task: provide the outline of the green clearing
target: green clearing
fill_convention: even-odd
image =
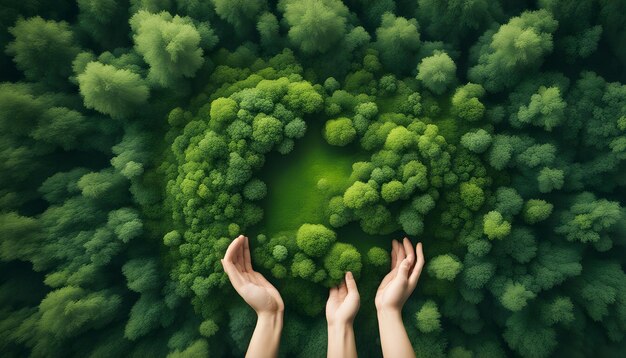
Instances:
[[[325,214],[326,206],[329,199],[344,190],[348,182],[352,164],[364,156],[355,148],[346,147],[341,148],[328,145],[323,138],[321,132],[321,125],[315,123],[308,130],[304,137],[296,141],[294,150],[289,155],[284,155],[274,152],[268,155],[261,176],[268,186],[268,193],[263,204],[265,210],[264,219],[260,226],[260,231],[269,235],[274,235],[281,232],[294,230],[304,223],[320,223],[328,225],[328,221]],[[317,186],[321,179],[325,184],[324,188]]]
[[[331,197],[344,191],[349,183],[348,181],[354,162],[368,159],[369,155],[361,150],[356,142],[344,147],[335,147],[327,144],[322,135],[322,124],[310,120],[306,136],[296,141],[294,150],[288,156],[273,152],[266,157],[266,163],[259,176],[267,183],[268,193],[262,204],[264,209],[264,218],[253,233],[263,233],[269,236],[297,230],[302,223],[319,223],[331,227],[325,212],[328,201]],[[377,243],[381,246],[385,242],[383,238],[363,233],[357,223],[352,223],[335,230],[340,241],[348,242],[354,245],[362,252]],[[325,184],[322,189],[318,185],[321,179]]]

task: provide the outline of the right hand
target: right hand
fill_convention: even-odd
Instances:
[[[326,314],[328,325],[330,326],[334,324],[352,324],[360,306],[360,297],[355,280],[351,272],[346,272],[344,279],[337,287],[331,287],[326,307]]]
[[[401,311],[404,304],[415,288],[424,265],[424,258],[422,248],[422,244],[418,243],[414,250],[409,238],[404,238],[403,243],[392,240],[391,261],[391,270],[383,279],[376,294],[375,303],[377,310],[394,310]]]

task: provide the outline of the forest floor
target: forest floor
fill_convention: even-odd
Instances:
[[[303,223],[323,224],[331,228],[326,211],[329,199],[344,192],[348,185],[353,163],[358,161],[369,160],[368,154],[360,149],[357,142],[344,147],[336,147],[328,144],[322,136],[322,124],[310,119],[308,131],[303,138],[296,140],[294,150],[285,156],[275,151],[266,156],[266,163],[259,176],[267,183],[268,193],[262,204],[264,209],[264,219],[255,229],[255,234],[264,233],[270,237],[285,232],[295,232]],[[388,238],[364,234],[357,223],[355,222],[338,229],[332,228],[338,235],[338,241],[347,242],[356,246],[363,253],[372,246],[386,246]],[[321,179],[324,183],[322,189],[318,184]]]

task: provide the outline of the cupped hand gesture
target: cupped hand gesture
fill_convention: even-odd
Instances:
[[[274,286],[259,273],[252,269],[249,242],[248,238],[240,234],[229,246],[221,262],[225,271],[228,276],[231,283],[237,292],[245,301],[249,305],[255,310],[257,314],[282,312],[284,309],[284,303],[279,293]]]
[[[390,309],[397,310],[401,310],[405,302],[415,289],[424,264],[424,258],[422,248],[422,244],[418,243],[414,249],[411,242],[408,238],[404,238],[402,243],[393,240],[391,254],[391,270],[383,279],[377,291],[375,299],[375,305],[378,310]]]
[[[351,272],[347,272],[341,283],[337,286],[330,289],[329,296],[326,307],[326,317],[329,325],[338,324],[352,324],[360,306],[360,297],[355,280]]]

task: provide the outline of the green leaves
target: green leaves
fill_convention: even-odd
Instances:
[[[16,39],[6,47],[7,54],[12,55],[15,63],[28,79],[34,81],[40,80],[49,84],[58,86],[63,83],[71,73],[71,63],[80,50],[76,43],[74,35],[66,21],[58,22],[51,20],[46,20],[38,16],[27,19],[20,19],[8,30]]]
[[[429,275],[438,279],[452,281],[462,271],[463,265],[457,258],[448,254],[440,255],[435,257],[428,263],[427,268]]]
[[[344,146],[348,144],[354,140],[356,136],[356,131],[353,126],[352,121],[348,118],[340,118],[336,119],[327,121],[325,125],[324,134],[325,138],[329,144],[337,146]]]
[[[203,51],[200,47],[201,36],[190,18],[184,18],[177,15],[172,17],[169,13],[165,12],[154,14],[141,10],[130,19],[130,24],[134,33],[133,37],[137,52],[142,55],[145,61],[150,67],[148,75],[148,80],[161,86],[166,87],[172,86],[174,82],[182,77],[191,77],[204,64]]]
[[[455,73],[456,71],[456,66],[453,60],[444,51],[425,58],[420,62],[417,68],[418,72],[417,79],[423,82],[424,86],[436,94],[441,95],[453,84],[456,79]]]
[[[417,21],[414,19],[407,19],[403,17],[397,17],[390,13],[384,13],[381,18],[381,24],[376,30],[376,37],[375,48],[379,51],[382,64],[388,69],[397,74],[402,74],[415,67],[415,63],[414,56],[421,44]]]
[[[139,108],[138,107],[146,102],[149,96],[149,89],[140,76],[126,69],[117,69],[110,65],[104,65],[98,62],[90,62],[86,67],[84,72],[78,75],[78,79],[81,95],[83,96],[85,107],[94,109],[104,114],[107,114],[116,119],[119,119],[127,117]]]
[[[511,230],[511,226],[510,222],[506,221],[503,217],[501,213],[497,211],[491,211],[484,216],[483,225],[483,231],[486,236],[491,240],[496,239],[502,239],[508,235]]]
[[[301,1],[285,1],[284,16],[290,27],[288,34],[290,41],[304,53],[308,54],[325,53],[334,47],[346,34],[346,17],[348,14],[348,10],[342,2],[337,0],[305,0]]]
[[[515,312],[521,310],[528,304],[528,300],[535,298],[536,296],[533,292],[528,290],[523,284],[517,283],[513,284],[509,283],[506,287],[503,294],[500,299],[503,306],[508,309]]]
[[[323,353],[326,334],[320,320],[329,287],[338,284],[347,270],[358,276],[364,299],[390,264],[385,237],[408,235],[425,243],[428,275],[421,278],[420,299],[406,302],[407,333],[419,356],[538,357],[595,353],[620,355],[625,333],[623,242],[626,221],[622,198],[626,139],[626,87],[622,80],[625,6],[619,1],[538,1],[535,7],[492,0],[408,1],[266,0],[78,0],[74,6],[30,0],[9,4],[0,21],[7,36],[0,36],[6,57],[0,56],[0,271],[9,273],[0,283],[0,345],[9,356],[170,356],[243,355],[255,320],[233,295],[219,260],[234,235],[249,234],[253,265],[277,285],[290,313],[284,333],[285,356],[317,356]],[[291,159],[306,170],[294,187],[302,186],[303,197],[287,194],[296,205],[280,215],[264,210],[283,190],[272,179]],[[336,168],[306,164],[301,152],[314,157],[326,150]],[[364,330],[360,355],[371,353],[375,330]],[[363,328],[373,325],[370,314],[358,317]],[[569,345],[564,336],[579,336],[580,345]],[[284,228],[269,224],[284,219]]]
[[[296,236],[296,242],[299,248],[303,250],[308,255],[315,257],[320,257],[325,255],[329,250],[331,245],[336,239],[336,234],[331,230],[322,225],[316,224],[303,224],[298,230]]]
[[[477,64],[468,71],[470,81],[482,84],[488,91],[497,92],[515,85],[520,79],[524,72],[537,69],[546,55],[551,52],[553,47],[552,34],[557,29],[557,24],[550,12],[542,10],[532,12],[528,11],[523,13],[518,17],[511,18],[507,24],[501,25],[497,32],[488,31],[479,41],[479,54]]]
[[[425,333],[429,333],[439,331],[441,327],[440,319],[441,315],[438,310],[436,303],[434,301],[428,300],[415,315],[417,326],[420,332]]]

